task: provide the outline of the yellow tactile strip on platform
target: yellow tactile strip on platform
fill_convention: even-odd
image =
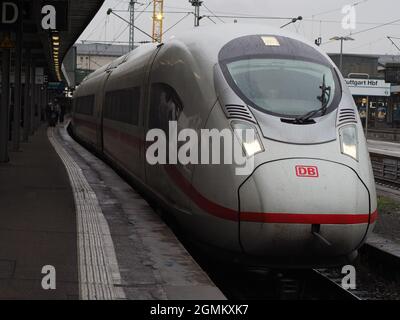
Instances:
[[[78,236],[79,285],[80,291],[80,299],[85,300],[104,300],[125,299],[125,294],[122,288],[117,287],[121,281],[116,255],[108,224],[99,205],[96,195],[90,186],[80,168],[57,140],[54,134],[53,128],[48,128],[48,138],[63,162],[68,173],[74,195],[77,216]]]

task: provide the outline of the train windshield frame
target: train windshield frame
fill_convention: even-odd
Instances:
[[[313,48],[299,41],[283,37],[273,37],[272,45],[260,44],[260,39],[265,42],[265,37],[257,36],[249,36],[234,40],[223,48],[220,53],[219,63],[223,73],[229,85],[233,90],[247,105],[264,113],[283,118],[297,118],[321,108],[323,104],[320,99],[323,94],[321,89],[325,84],[330,90],[329,100],[325,103],[326,112],[318,112],[310,118],[315,119],[332,112],[338,108],[342,97],[342,88],[339,76],[335,68],[323,55]]]
[[[295,118],[317,109],[321,108],[321,102],[318,98],[321,94],[321,88],[325,76],[326,85],[331,88],[332,93],[327,104],[327,114],[335,110],[339,106],[340,88],[339,80],[333,68],[325,65],[303,60],[280,59],[262,58],[258,57],[249,59],[240,59],[227,63],[224,72],[229,84],[239,97],[252,107],[262,112],[281,117]],[[322,115],[317,113],[313,118],[319,117]]]

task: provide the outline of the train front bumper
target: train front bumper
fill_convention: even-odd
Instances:
[[[264,164],[257,168],[253,174],[241,187],[239,191],[240,199],[240,241],[245,254],[255,256],[282,258],[290,257],[294,261],[305,258],[311,261],[320,260],[327,258],[348,256],[354,253],[362,244],[372,223],[376,219],[376,214],[371,212],[370,197],[369,190],[353,169],[344,165],[328,161],[312,159],[287,159]]]

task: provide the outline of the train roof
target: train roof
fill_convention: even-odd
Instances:
[[[176,35],[166,38],[163,44],[166,47],[182,47],[191,52],[194,57],[207,62],[211,65],[218,63],[218,56],[222,48],[231,41],[242,37],[258,35],[263,36],[279,36],[294,39],[306,44],[312,47],[326,57],[330,62],[331,60],[327,54],[314,44],[300,35],[281,29],[263,24],[248,24],[228,23],[224,24],[198,27]],[[100,68],[85,78],[83,83],[100,75],[109,70],[114,69],[126,62],[132,62],[140,56],[145,55],[150,55],[157,48],[158,44],[153,43],[140,46],[127,54],[115,60],[109,64]]]
[[[312,42],[300,35],[286,30],[262,24],[250,24],[226,23],[195,28],[183,33],[171,37],[165,41],[165,45],[180,42],[186,46],[190,51],[195,52],[197,51],[201,56],[207,56],[217,61],[219,52],[225,45],[231,41],[242,37],[255,35],[270,36],[281,36],[297,40],[312,47],[330,60],[327,54]]]

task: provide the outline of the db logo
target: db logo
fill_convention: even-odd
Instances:
[[[296,166],[296,175],[299,177],[319,178],[319,174],[318,167],[314,166]]]

